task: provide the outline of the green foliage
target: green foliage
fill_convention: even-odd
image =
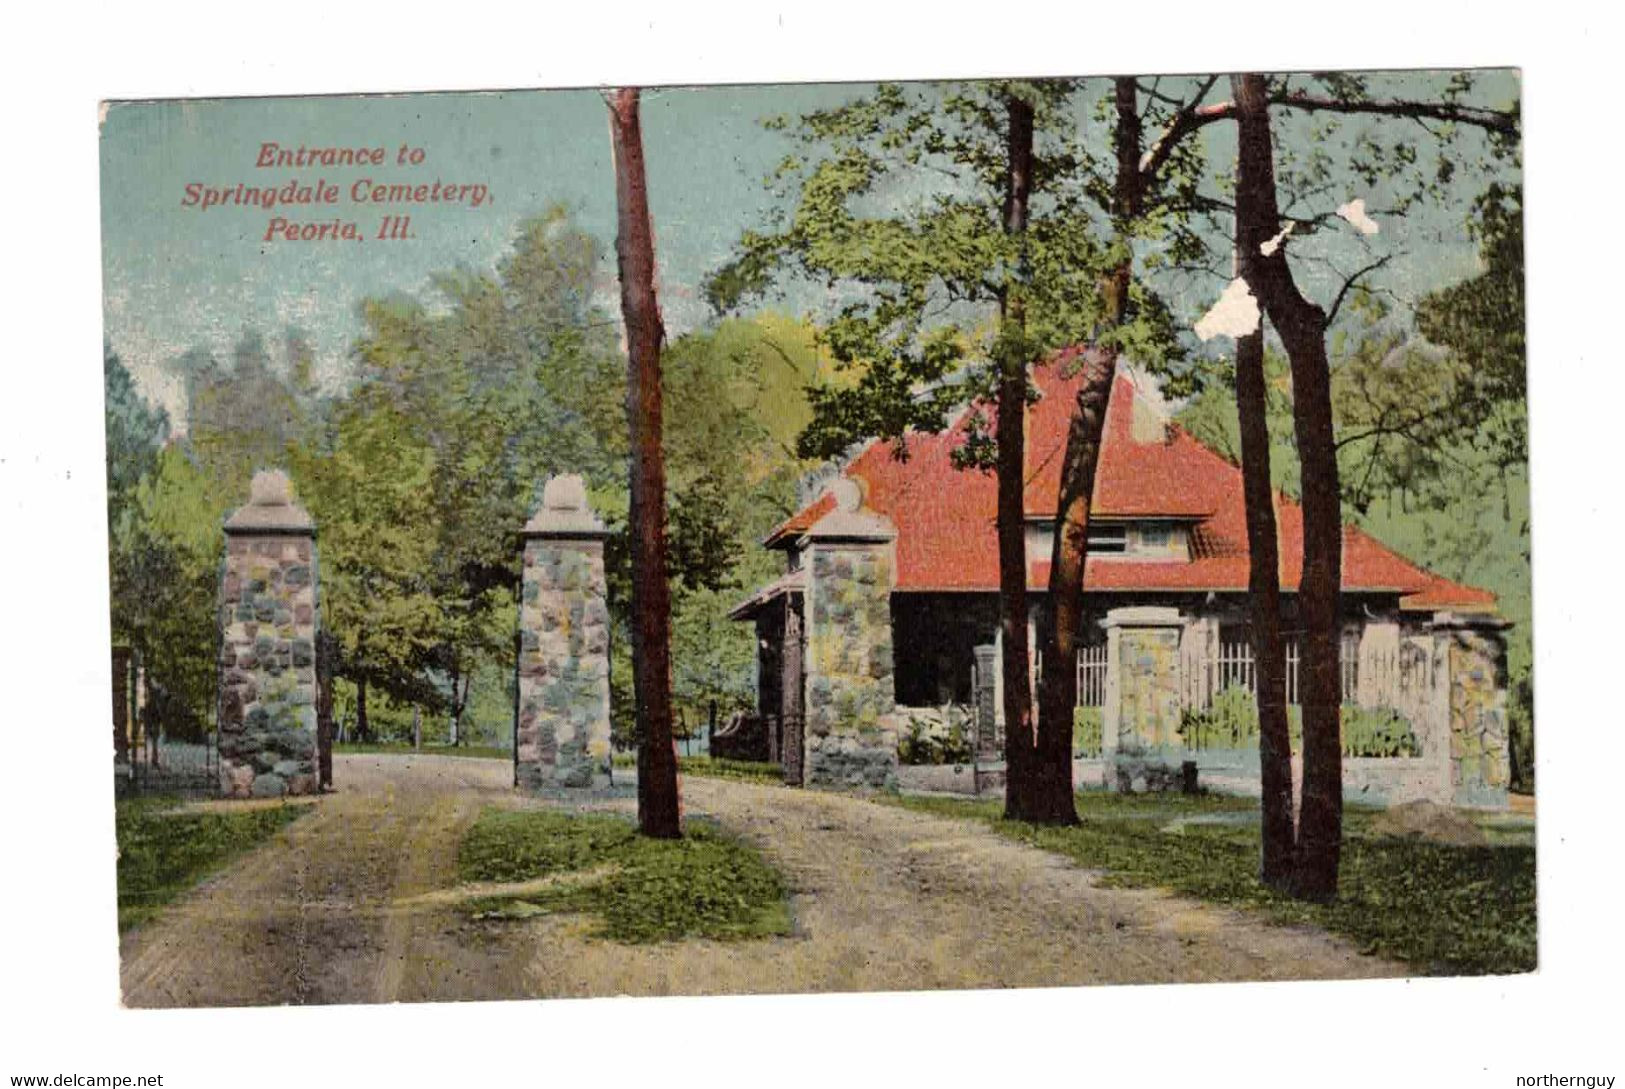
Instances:
[[[632,821],[613,815],[486,809],[459,847],[459,875],[463,881],[516,882],[551,876],[581,875],[578,881],[562,881],[539,892],[485,898],[470,905],[478,919],[522,918],[539,911],[588,914],[599,918],[598,933],[617,942],[642,943],[701,937],[718,941],[785,935],[790,929],[787,888],[783,879],[753,848],[711,826],[690,820],[682,840],[659,840],[639,836]]]
[[[334,752],[341,754],[366,755],[370,754],[444,756],[474,759],[490,759],[510,761],[514,758],[511,749],[488,745],[460,744],[454,746],[441,743],[433,744],[425,743],[421,749],[414,749],[408,740],[388,742],[347,742],[334,744]]]
[[[1103,744],[1103,711],[1101,707],[1078,706],[1073,709],[1073,755],[1079,757],[1097,758],[1102,752]]]
[[[229,812],[175,812],[173,798],[122,799],[116,807],[118,925],[121,932],[153,918],[162,907],[241,854],[259,844],[311,809],[307,806],[283,804],[267,808],[241,809]]]
[[[1466,372],[1469,402],[1476,411],[1478,428],[1472,442],[1501,465],[1522,466],[1527,460],[1526,394],[1527,390],[1522,197],[1522,186],[1494,183],[1477,199],[1471,227],[1480,244],[1480,259],[1484,270],[1478,275],[1425,297],[1417,307],[1417,328],[1428,341],[1448,349]]]
[[[1428,343],[1412,337],[1392,310],[1372,295],[1354,294],[1346,311],[1354,316],[1331,337],[1333,393],[1345,514],[1356,525],[1419,565],[1459,582],[1494,591],[1500,613],[1514,624],[1507,633],[1510,715],[1515,753],[1532,754],[1532,619],[1529,496],[1524,436],[1521,194],[1495,187],[1478,204],[1485,273],[1424,298],[1416,314]],[[1290,379],[1284,358],[1272,350],[1266,354],[1267,407],[1273,482],[1290,496],[1299,493],[1300,472],[1293,436]],[[1177,415],[1182,427],[1235,462],[1240,460],[1234,395],[1228,375],[1220,372]],[[1532,764],[1518,763],[1517,784],[1532,790]]]
[[[340,407],[332,425],[333,443],[329,451],[296,450],[291,464],[298,495],[320,527],[323,622],[337,637],[344,676],[403,697],[432,701],[435,695],[421,677],[440,633],[441,610],[430,583],[437,554],[431,485],[436,457],[407,415],[372,387],[363,387]]]
[[[733,260],[708,283],[708,295],[719,311],[739,307],[776,284],[797,281],[825,284],[837,293],[838,306],[821,335],[845,381],[817,386],[809,394],[813,417],[799,439],[798,451],[810,457],[838,457],[851,443],[872,437],[892,441],[905,456],[907,431],[940,432],[949,405],[991,397],[990,369],[999,358],[1013,355],[1025,365],[1097,335],[1130,338],[1148,361],[1177,351],[1165,311],[1141,291],[1136,297],[1142,304],[1124,330],[1101,333],[1098,282],[1117,254],[1100,242],[1099,192],[1076,119],[1083,84],[1055,81],[884,86],[838,107],[770,124],[791,134],[799,147],[768,183],[782,204],[763,230],[745,232]],[[1014,236],[1005,230],[1007,102],[1024,99],[1034,110],[1033,192],[1027,229]],[[1022,327],[998,320],[1008,301],[1019,296],[1025,309]],[[982,464],[974,454],[985,446],[971,435],[966,464]]]
[[[207,730],[215,699],[216,608],[223,541],[218,529],[224,512],[211,494],[208,479],[182,447],[171,445],[160,451],[126,497],[123,514],[110,537],[110,581],[114,638],[129,643],[139,654],[148,686],[147,728],[162,731],[166,736],[196,740]]]
[[[294,331],[276,345],[249,329],[225,363],[198,349],[176,361],[189,395],[187,434],[161,450],[163,415],[142,402],[110,347],[106,354],[115,637],[138,647],[170,731],[205,729],[213,704],[215,604],[225,514],[243,502],[254,469],[282,465],[319,525],[323,622],[339,638],[340,714],[354,715],[357,682],[367,685],[369,727],[378,738],[407,738],[414,706],[421,709],[425,740],[444,738],[455,715],[462,735],[505,741],[512,730],[511,652],[519,553],[515,533],[532,511],[547,476],[580,472],[613,534],[607,550],[618,738],[631,740],[630,664],[624,646],[630,601],[626,547],[624,363],[613,335],[619,323],[592,301],[601,247],[556,208],[525,222],[494,273],[456,272],[435,277],[428,301],[400,294],[362,301],[363,324],[343,391],[326,395],[317,388],[311,350]],[[804,386],[828,378],[828,365],[809,325],[765,314],[681,339],[667,348],[664,372],[676,707],[683,730],[701,731],[713,702],[722,716],[751,701],[755,663],[753,633],[725,616],[743,590],[777,573],[755,541],[797,505],[796,484],[805,467],[791,447],[810,416]]]
[[[682,774],[731,780],[775,784],[783,784],[783,769],[779,763],[736,760],[706,756],[679,756],[678,761],[679,770]]]
[[[1408,720],[1395,709],[1388,707],[1366,708],[1344,703],[1341,718],[1341,732],[1344,756],[1353,757],[1414,757],[1420,755],[1420,745]]]
[[[104,342],[104,377],[108,519],[110,531],[117,536],[140,480],[155,469],[157,456],[167,438],[169,423],[167,414],[162,408],[149,405],[138,391],[131,375],[109,343]]]
[[[1256,699],[1249,689],[1233,685],[1215,695],[1207,709],[1183,709],[1177,731],[1187,747],[1196,750],[1220,749],[1225,750],[1256,749],[1259,744],[1260,721]],[[1397,711],[1388,707],[1366,708],[1345,702],[1341,709],[1342,752],[1345,757],[1410,757],[1420,755],[1420,747],[1409,721]],[[1295,752],[1301,747],[1302,719],[1300,706],[1288,706],[1289,740]]]
[[[771,784],[783,784],[783,765],[770,762],[747,761],[701,755],[678,755],[678,767],[681,774],[694,776]],[[612,756],[615,768],[636,768],[636,753],[620,752]]]
[[[1257,748],[1259,741],[1260,722],[1256,700],[1250,690],[1233,685],[1216,694],[1207,709],[1184,708],[1177,732],[1191,750]]]
[[[946,765],[970,763],[974,756],[971,715],[968,708],[947,704],[939,711],[926,715],[910,714],[905,729],[898,737],[898,760],[905,765]]]
[[[355,348],[356,386],[332,414],[324,440],[296,457],[296,478],[323,530],[324,566],[338,575],[327,596],[330,623],[341,640],[343,673],[435,710],[460,716],[466,711],[471,679],[484,663],[510,654],[519,557],[514,532],[528,518],[543,480],[559,472],[579,472],[598,485],[616,483],[625,440],[619,402],[621,366],[606,314],[591,303],[591,276],[599,256],[598,243],[573,227],[562,208],[522,222],[513,246],[493,274],[449,273],[434,278],[435,307],[401,295],[362,303],[365,330]],[[345,526],[337,541],[330,541],[329,524]]]
[[[1130,795],[1086,791],[1076,797],[1080,826],[1059,828],[1004,821],[998,804],[943,798],[902,798],[896,804],[941,816],[983,821],[1002,836],[1065,856],[1088,870],[1104,870],[1106,883],[1126,887],[1160,887],[1214,903],[1257,911],[1270,921],[1286,925],[1316,925],[1352,938],[1363,952],[1404,960],[1420,973],[1446,975],[1528,972],[1537,967],[1534,846],[1524,841],[1485,847],[1450,846],[1425,840],[1378,837],[1368,830],[1373,812],[1355,809],[1346,811],[1338,896],[1329,906],[1293,900],[1258,881],[1259,834],[1256,801],[1222,796]]]

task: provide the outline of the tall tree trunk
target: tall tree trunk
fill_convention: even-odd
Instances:
[[[1273,500],[1264,363],[1263,323],[1255,333],[1238,339],[1236,346],[1236,388],[1249,558],[1249,602],[1260,720],[1259,752],[1262,795],[1262,835],[1261,880],[1275,888],[1288,888],[1292,874],[1295,832],[1289,725],[1286,696],[1286,658],[1282,632],[1278,534]]]
[[[1005,724],[1006,774],[1005,816],[1010,819],[1033,819],[1041,812],[1034,799],[1035,748],[1028,627],[1025,491],[1025,429],[1028,353],[1025,334],[1025,257],[1020,259],[1015,275],[1006,281],[996,351],[998,377],[996,455],[1000,620]],[[1026,231],[1031,183],[1034,112],[1031,104],[1013,94],[1007,97],[1007,187],[1004,214],[1005,232],[1018,238]]]
[[[1045,660],[1062,668],[1045,669],[1041,678],[1039,726],[1039,775],[1044,809],[1050,823],[1077,823],[1071,774],[1071,726],[1076,697],[1077,638],[1083,622],[1089,512],[1104,434],[1107,408],[1116,373],[1119,352],[1115,344],[1092,346],[1081,359],[1080,382],[1069,427],[1057,503],[1049,586]],[[1127,238],[1144,205],[1141,166],[1143,129],[1134,77],[1118,77],[1114,83],[1116,171],[1112,204],[1114,225],[1124,254],[1102,285],[1102,330],[1114,330],[1126,320],[1132,261]]]
[[[1298,601],[1305,632],[1299,687],[1303,712],[1303,786],[1293,892],[1306,899],[1329,900],[1335,895],[1340,857],[1342,806],[1340,722],[1340,599],[1342,527],[1324,311],[1298,292],[1281,244],[1266,256],[1260,248],[1277,234],[1279,221],[1266,82],[1259,74],[1232,76],[1238,119],[1237,236],[1251,271],[1247,281],[1282,339],[1290,364],[1293,386],[1294,426],[1302,472],[1304,539]]]
[[[412,746],[415,751],[421,749],[421,707],[414,703],[413,708],[412,731]]]
[[[661,349],[664,331],[655,291],[655,264],[639,113],[639,90],[622,87],[608,97],[616,179],[617,213],[616,250],[628,354],[627,406],[630,443],[630,514],[634,688],[638,727],[638,809],[640,832],[655,838],[681,837],[677,761],[672,732],[669,587],[666,580],[665,473],[662,439]]]

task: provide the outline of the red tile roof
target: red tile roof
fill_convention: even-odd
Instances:
[[[1092,557],[1085,568],[1085,587],[1103,590],[1246,590],[1248,567],[1241,470],[1163,417],[1136,391],[1133,379],[1120,375],[1110,398],[1091,514],[1105,518],[1157,517],[1193,520],[1190,561],[1145,561]],[[843,471],[866,486],[866,506],[890,517],[897,527],[898,591],[997,590],[996,482],[992,473],[956,469],[949,459],[964,440],[963,414],[940,435],[910,434],[907,460],[896,459],[889,444],[872,442]],[[1452,582],[1414,565],[1355,527],[1345,527],[1343,577],[1345,590],[1400,592],[1406,608],[1493,609],[1494,594]],[[1026,511],[1029,519],[1054,516],[1066,431],[1080,380],[1063,356],[1034,373],[1040,397],[1028,412]],[[1283,588],[1296,588],[1302,565],[1302,510],[1297,504],[1280,495],[1276,502]],[[763,542],[770,546],[792,542],[834,507],[827,493],[776,528]],[[1047,588],[1048,560],[1030,564],[1029,585]]]

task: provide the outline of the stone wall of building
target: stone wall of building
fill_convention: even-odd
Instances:
[[[854,481],[838,481],[837,508],[809,530],[806,641],[806,780],[807,784],[895,788],[897,766],[894,675],[890,597],[895,581],[894,528],[883,518],[861,510],[861,496]]]
[[[317,792],[315,639],[319,625],[318,569],[314,525],[306,511],[294,504],[286,475],[272,471],[255,474],[249,505],[238,509],[226,522],[226,551],[220,597],[221,616],[219,737],[220,789],[228,797],[274,797]]]
[[[608,787],[611,775],[609,658],[609,623],[603,553],[604,527],[587,505],[581,478],[563,475],[547,482],[542,507],[523,530],[523,570],[519,622],[517,761],[518,786],[533,789]]]

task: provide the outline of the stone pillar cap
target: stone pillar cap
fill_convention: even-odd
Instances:
[[[315,524],[308,512],[293,500],[291,484],[286,473],[280,470],[259,470],[251,481],[249,503],[236,509],[224,523],[226,533],[315,534]]]
[[[589,505],[583,478],[577,474],[562,474],[550,478],[544,486],[541,506],[523,527],[522,535],[526,537],[550,537],[592,539],[607,537],[608,533],[602,521]]]
[[[865,507],[863,487],[856,479],[843,476],[836,479],[830,486],[828,493],[834,499],[835,509],[822,517],[806,531],[806,538],[814,540],[846,540],[862,542],[883,542],[895,539],[897,532],[894,524],[883,515]]]
[[[1109,610],[1106,615],[1099,623],[1102,628],[1133,627],[1181,627],[1187,619],[1176,606],[1124,606]]]

